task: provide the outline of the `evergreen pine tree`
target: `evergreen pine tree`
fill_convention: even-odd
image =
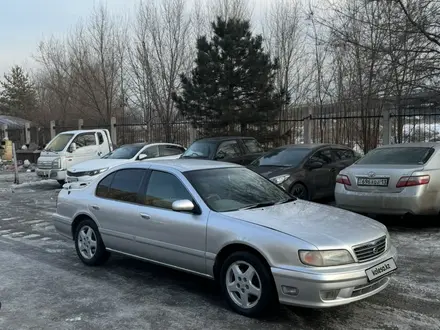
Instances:
[[[272,139],[278,136],[278,130],[277,119],[284,102],[288,99],[284,93],[275,90],[274,80],[277,67],[277,61],[272,61],[269,54],[263,50],[261,35],[252,36],[249,22],[234,18],[226,20],[219,17],[212,25],[213,36],[209,42],[205,36],[197,39],[197,51],[196,66],[192,71],[191,76],[181,75],[182,89],[179,94],[174,94],[174,99],[178,108],[182,115],[191,120],[194,126],[201,129],[203,135],[228,135],[237,134],[253,136],[264,142]]]
[[[31,116],[36,107],[37,103],[36,90],[29,77],[20,66],[14,66],[11,70],[10,74],[4,74],[4,81],[0,81],[0,108],[5,114],[27,118],[33,117]]]

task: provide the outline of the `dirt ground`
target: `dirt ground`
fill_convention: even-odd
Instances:
[[[399,252],[398,270],[387,289],[374,297],[346,306],[323,310],[281,307],[279,313],[268,319],[258,320],[242,317],[230,311],[223,301],[218,289],[211,281],[162,267],[114,255],[107,264],[98,268],[85,267],[79,260],[75,252],[73,242],[59,237],[53,227],[51,216],[55,210],[56,196],[59,188],[56,182],[36,182],[33,174],[23,173],[20,179],[24,184],[13,186],[13,176],[0,173],[0,329],[217,329],[431,329],[440,329],[440,219],[422,218],[404,222],[396,219],[383,219]]]

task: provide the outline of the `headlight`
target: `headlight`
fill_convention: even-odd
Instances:
[[[57,169],[61,168],[61,159],[59,158],[55,159],[52,162],[52,167],[53,169]]]
[[[269,179],[271,180],[271,181],[278,185],[286,181],[290,176],[289,174],[283,174],[285,175],[280,175]]]
[[[311,251],[301,250],[299,252],[299,256],[302,263],[310,266],[314,266],[321,267],[342,265],[347,264],[354,263],[354,260],[350,253],[346,250],[338,250],[316,251],[317,250]]]
[[[85,175],[92,176],[94,176],[104,172],[109,168],[104,168],[100,169],[91,171],[85,172]]]

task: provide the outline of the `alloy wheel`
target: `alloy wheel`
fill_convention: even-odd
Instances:
[[[78,248],[81,254],[84,258],[89,260],[93,258],[96,253],[97,247],[97,239],[96,235],[94,231],[91,227],[87,226],[83,226],[80,231],[77,238],[78,242]]]
[[[230,265],[226,273],[226,288],[229,295],[235,304],[244,309],[250,309],[257,305],[261,297],[262,291],[262,287],[260,278],[254,267],[248,263],[243,261],[236,261]]]

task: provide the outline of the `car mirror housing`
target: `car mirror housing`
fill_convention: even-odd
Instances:
[[[195,207],[194,203],[192,201],[185,199],[183,200],[178,200],[173,202],[172,204],[172,208],[174,211],[181,212],[189,212],[194,211]]]
[[[141,154],[138,156],[138,160],[143,160],[149,157],[145,154]]]
[[[312,170],[315,169],[322,168],[322,163],[318,162],[312,162],[308,164],[308,168]]]
[[[77,150],[77,146],[75,142],[72,142],[69,149],[70,149],[70,152],[75,152]]]

